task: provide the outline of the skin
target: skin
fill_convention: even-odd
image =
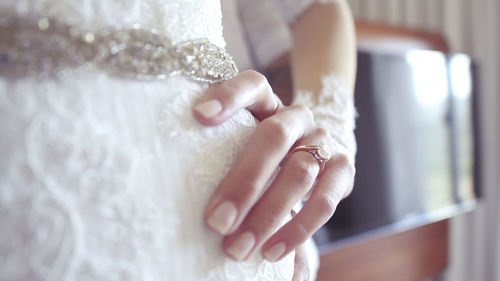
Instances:
[[[257,238],[255,244],[243,260],[260,249],[262,253],[279,243],[285,243],[286,251],[279,256],[278,260],[295,250],[325,223],[330,219],[341,199],[348,195],[352,189],[355,171],[352,159],[336,151],[330,135],[326,130],[316,127],[310,109],[302,105],[284,106],[273,92],[268,82],[262,74],[251,70],[242,72],[232,79],[212,86],[194,106],[215,98],[222,104],[222,111],[210,118],[206,118],[195,109],[192,111],[195,117],[202,125],[211,126],[220,124],[231,117],[234,113],[243,108],[248,109],[260,122],[233,166],[221,183],[206,206],[205,217],[206,222],[222,202],[229,201],[236,207],[237,213],[235,221],[225,233],[219,233],[224,236],[223,246],[227,254],[234,258],[227,250],[242,233],[249,231]],[[293,42],[291,53],[291,63],[294,88],[319,92],[322,86],[320,78],[333,72],[344,78],[352,90],[354,83],[356,50],[352,16],[346,3],[342,1],[337,3],[323,4],[313,4],[291,27]],[[307,152],[289,153],[295,146],[325,143],[334,151],[320,175],[318,162]],[[280,228],[280,224],[297,202],[303,199],[306,195],[310,196],[301,211],[290,221]],[[304,280],[304,252],[297,250],[297,255],[295,280]],[[268,181],[278,167],[280,167],[278,174],[267,190],[262,194]]]

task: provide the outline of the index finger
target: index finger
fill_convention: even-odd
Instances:
[[[217,125],[227,120],[240,109],[247,108],[258,120],[262,120],[275,113],[282,104],[278,97],[274,94],[265,76],[253,70],[248,70],[240,73],[231,79],[217,84],[212,85],[201,99],[197,101],[193,107],[193,113],[196,119],[204,125],[211,126]]]

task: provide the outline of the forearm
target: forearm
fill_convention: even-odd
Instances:
[[[347,3],[343,0],[325,4],[315,3],[298,18],[291,26],[293,45],[291,52],[291,61],[293,84],[295,90],[305,90],[314,93],[319,93],[322,87],[321,79],[326,75],[335,74],[346,81],[345,82],[351,94],[354,86],[356,66],[356,48],[354,24],[351,12]]]
[[[356,66],[356,49],[353,19],[347,4],[342,0],[338,2],[325,4],[314,3],[292,26],[292,32],[294,43],[291,53],[292,74],[294,86],[294,103],[307,105],[313,113],[316,125],[327,130],[333,138],[335,151],[346,156],[350,166],[354,165],[357,148],[354,134],[356,111],[354,107],[354,99],[353,94]],[[350,189],[344,193],[344,197],[350,194]]]

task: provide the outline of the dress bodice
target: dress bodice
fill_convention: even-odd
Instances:
[[[293,253],[276,263],[264,261],[258,252],[246,262],[233,262],[222,251],[222,237],[208,230],[201,219],[205,205],[230,167],[255,127],[255,121],[249,112],[242,110],[222,125],[208,128],[200,126],[191,114],[192,104],[209,85],[180,75],[161,80],[147,81],[112,75],[98,68],[80,67],[59,79],[24,76],[13,79],[0,75],[0,191],[0,280],[117,280],[134,280],[231,281],[290,280],[293,273]],[[16,12],[18,16],[36,14],[56,19],[68,25],[91,31],[122,25],[140,24],[167,36],[174,42],[204,38],[221,47],[225,45],[222,36],[220,2],[214,0],[0,0],[0,12]]]

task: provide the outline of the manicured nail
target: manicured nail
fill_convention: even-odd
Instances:
[[[225,201],[219,205],[208,219],[207,224],[217,231],[222,234],[227,234],[227,233],[233,224],[237,214],[237,210],[234,204],[228,201]]]
[[[274,262],[276,261],[282,256],[286,249],[286,245],[282,242],[281,242],[277,244],[276,244],[263,253],[264,257],[264,258],[269,261]]]
[[[194,109],[195,110],[201,114],[206,118],[211,118],[213,117],[222,111],[222,107],[221,103],[217,100],[216,99],[212,99],[202,103],[195,106]]]
[[[255,236],[251,232],[247,231],[243,233],[234,241],[233,242],[229,248],[228,246],[227,252],[234,258],[238,260],[243,260],[249,253],[252,249],[255,244],[256,240]]]

